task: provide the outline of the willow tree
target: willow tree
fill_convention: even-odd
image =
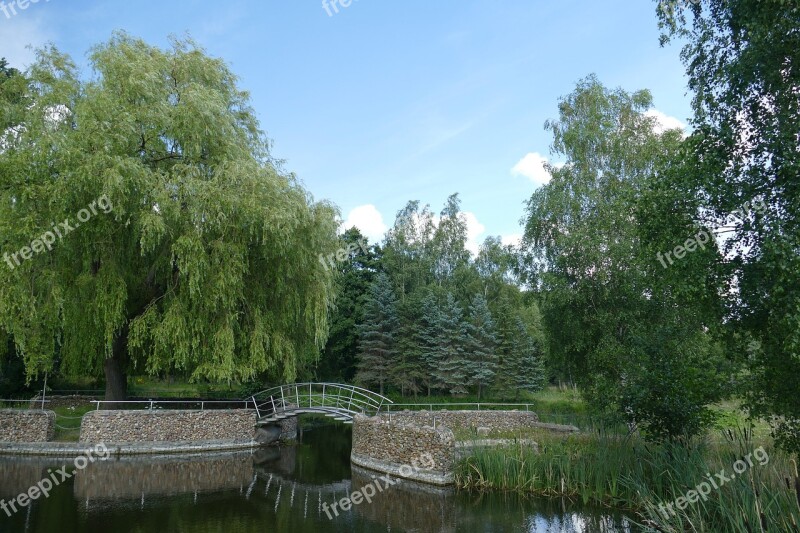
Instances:
[[[106,375],[106,399],[124,398],[127,372],[180,372],[194,380],[238,382],[266,375],[291,381],[299,364],[317,355],[327,337],[327,317],[333,294],[333,276],[318,259],[336,250],[336,209],[327,203],[318,203],[270,156],[269,145],[237,80],[223,61],[209,57],[191,41],[173,40],[168,50],[158,49],[120,32],[89,53],[94,76],[81,80],[71,59],[51,47],[40,51],[28,74],[32,95],[20,126],[5,132],[0,164],[0,252],[8,254],[0,267],[0,328],[11,334],[31,376],[59,365],[62,373]]]

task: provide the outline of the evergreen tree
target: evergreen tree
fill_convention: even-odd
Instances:
[[[448,292],[445,304],[441,311],[439,318],[439,328],[441,333],[436,351],[438,353],[439,365],[435,373],[438,379],[451,394],[467,394],[468,375],[467,362],[465,355],[466,339],[466,326],[463,319],[463,313],[454,296]]]
[[[383,395],[385,386],[396,363],[397,356],[396,339],[398,328],[397,303],[388,277],[384,274],[379,274],[374,283],[370,286],[369,297],[364,306],[362,323],[358,327],[359,338],[358,371],[356,377],[357,381],[366,385],[378,384]]]
[[[398,304],[399,332],[397,343],[398,349],[397,364],[392,370],[392,384],[401,389],[402,396],[409,392],[415,395],[426,386],[428,373],[423,358],[423,354],[427,353],[428,345],[417,337],[421,326],[425,327],[420,311],[423,307],[422,291],[416,291]]]
[[[340,382],[352,382],[356,372],[356,356],[358,349],[358,337],[357,324],[362,321],[364,300],[373,279],[380,260],[377,246],[369,246],[367,240],[356,227],[347,230],[340,237],[340,250],[347,252],[347,258],[343,260],[321,257],[326,267],[337,271],[337,295],[335,305],[330,318],[330,333],[316,370],[316,380]]]
[[[441,325],[441,313],[434,293],[430,290],[423,300],[418,318],[414,324],[414,341],[415,347],[419,354],[420,361],[424,376],[423,381],[429,396],[432,389],[444,389],[446,386],[440,375],[441,356],[440,345],[442,336]]]
[[[503,294],[496,305],[496,332],[498,341],[497,350],[497,370],[495,378],[495,386],[505,396],[515,389],[514,380],[514,374],[515,370],[513,362],[514,350],[516,343],[516,336],[515,319],[510,299]]]
[[[473,300],[470,310],[470,319],[467,325],[467,353],[469,380],[471,384],[477,386],[479,401],[482,396],[483,389],[494,381],[497,365],[497,348],[498,340],[493,320],[485,298],[479,294]]]
[[[522,319],[518,317],[515,322],[516,336],[510,359],[512,381],[515,392],[515,400],[517,399],[520,391],[535,392],[543,387],[545,379],[545,368],[540,345],[528,331]]]

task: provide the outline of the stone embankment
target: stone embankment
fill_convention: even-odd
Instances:
[[[194,411],[172,410],[138,411],[99,411],[86,412],[81,422],[80,443],[95,443],[102,442],[108,445],[120,443],[191,441],[197,442],[210,441],[252,442],[254,438],[254,430],[256,419],[255,412],[246,410],[216,410]]]
[[[28,442],[35,443],[51,441],[54,437],[55,431],[55,421],[56,417],[54,411],[44,410],[0,409],[0,442],[24,443]]]
[[[505,433],[536,428],[552,431],[572,432],[578,430],[574,427],[540,423],[536,413],[525,411],[402,411],[394,413],[383,413],[375,417],[357,416],[354,422],[351,461],[358,466],[412,480],[438,485],[445,485],[453,483],[453,469],[456,460],[477,448],[492,446],[521,445],[537,449],[537,443],[531,440],[484,439],[457,443],[452,430],[467,430],[479,436],[485,437],[492,433]]]
[[[428,426],[440,425],[453,429],[468,429],[487,428],[491,431],[516,431],[533,427],[539,420],[537,413],[526,411],[514,411],[474,410],[452,411],[448,410],[432,411],[425,410],[419,411],[406,411],[380,414],[383,419],[403,424],[423,425]]]
[[[358,466],[418,481],[439,485],[446,485],[452,483],[452,471],[455,459],[455,439],[452,431],[448,428],[391,422],[380,417],[368,417],[358,414],[354,421],[352,443],[351,461]]]

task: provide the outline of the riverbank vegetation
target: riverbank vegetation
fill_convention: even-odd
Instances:
[[[675,532],[692,531],[794,531],[800,522],[800,500],[796,461],[788,454],[774,447],[770,440],[756,439],[750,431],[740,429],[714,433],[708,438],[685,443],[655,444],[621,434],[586,433],[564,436],[542,431],[524,432],[513,437],[537,440],[538,450],[526,445],[513,445],[502,448],[479,448],[459,463],[455,478],[459,487],[474,490],[508,490],[628,510],[639,524],[657,531]],[[758,448],[763,449],[741,475],[735,475],[734,468],[741,468],[740,460],[752,457]],[[689,492],[699,487],[706,495],[694,503],[679,502],[678,498],[690,498]]]

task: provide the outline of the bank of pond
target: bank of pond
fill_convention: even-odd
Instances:
[[[10,513],[0,512],[0,532],[186,532],[351,532],[405,531],[426,532],[512,532],[761,531],[793,531],[800,512],[795,468],[790,459],[770,447],[761,447],[739,434],[719,442],[682,446],[651,446],[635,440],[590,434],[560,435],[544,432],[536,434],[537,447],[527,440],[497,448],[476,448],[457,463],[454,487],[438,487],[392,478],[351,465],[351,428],[343,425],[305,426],[294,442],[236,453],[135,457],[115,457],[94,461],[29,504]],[[0,497],[7,503],[65,465],[74,468],[72,461],[58,458],[0,457]],[[681,510],[675,501],[692,490],[704,491],[710,473],[717,486]],[[724,470],[726,483],[714,476]]]
[[[536,435],[537,450],[525,445],[477,449],[459,463],[455,475],[457,485],[462,489],[500,491],[509,491],[549,498],[561,498],[584,505],[597,506],[625,512],[642,530],[672,532],[735,532],[800,531],[800,481],[796,459],[774,448],[769,441],[755,439],[750,430],[725,430],[691,442],[664,444],[650,444],[631,436],[587,433],[565,436],[540,433]]]

